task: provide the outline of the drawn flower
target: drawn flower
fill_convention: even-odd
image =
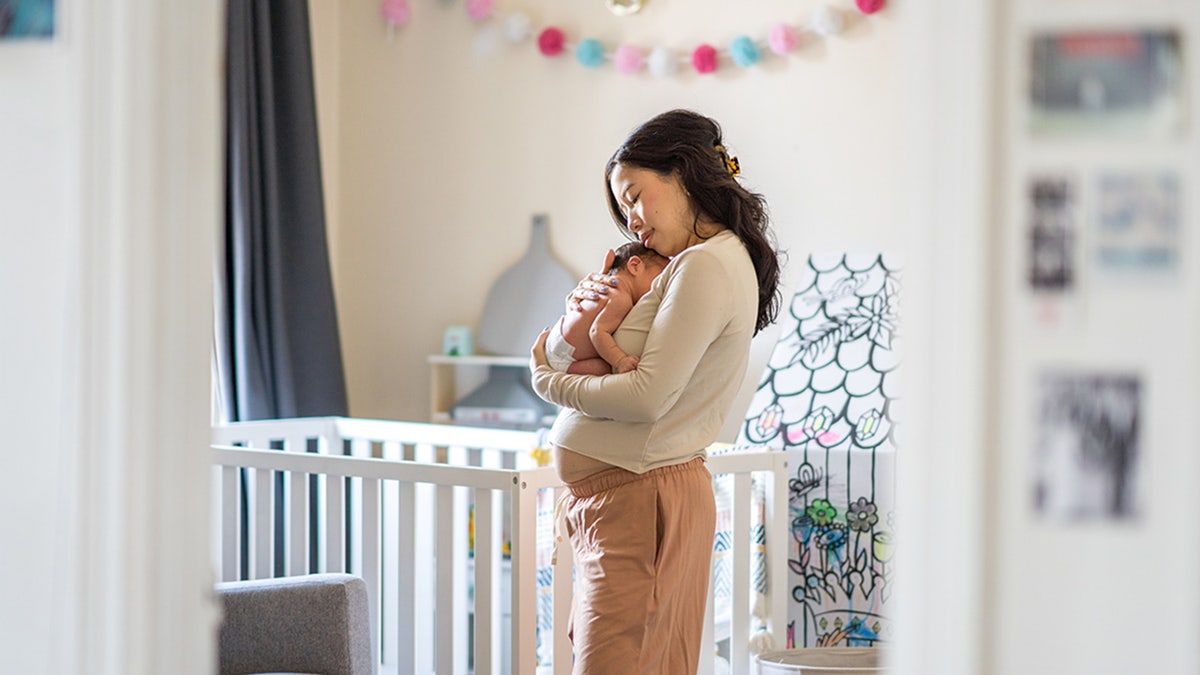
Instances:
[[[854,530],[860,532],[866,532],[871,530],[878,521],[877,507],[874,503],[869,501],[864,497],[860,497],[855,502],[848,505],[847,520],[849,527]]]
[[[809,542],[814,529],[814,519],[808,515],[802,515],[794,519],[792,524],[793,536],[802,544],[806,546]]]
[[[846,544],[847,538],[846,529],[842,526],[834,525],[825,530],[817,540],[817,544],[818,548],[825,549],[831,554],[839,554]],[[841,559],[841,555],[837,555],[837,559]]]
[[[812,501],[806,509],[806,513],[817,525],[824,526],[829,525],[837,514],[836,508],[832,506],[828,500],[821,499],[817,499]]]

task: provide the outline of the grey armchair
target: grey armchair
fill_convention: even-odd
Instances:
[[[219,674],[224,675],[245,675],[250,673],[285,672],[327,675],[375,675],[375,665],[371,650],[369,609],[365,583],[361,578],[347,574],[315,574],[311,575],[258,580],[220,583],[215,586],[224,611],[219,641]]]

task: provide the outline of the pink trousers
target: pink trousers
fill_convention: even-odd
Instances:
[[[570,630],[574,651],[574,675],[693,675],[697,673],[715,528],[715,507],[711,477],[702,458],[640,474],[613,468],[567,485],[569,493],[565,498],[565,526],[572,546],[575,568],[574,599]]]

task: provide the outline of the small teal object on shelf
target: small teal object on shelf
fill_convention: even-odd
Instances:
[[[472,334],[470,327],[464,326],[450,326],[445,329],[443,340],[443,354],[449,356],[469,356],[474,354]]]

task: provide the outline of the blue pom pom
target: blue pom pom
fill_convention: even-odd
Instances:
[[[757,63],[760,59],[760,51],[758,47],[750,37],[742,36],[737,38],[731,43],[730,50],[731,59],[740,67],[748,67]]]
[[[596,68],[602,65],[604,61],[604,46],[596,39],[589,38],[581,41],[576,49],[575,56],[579,63],[588,68]]]

